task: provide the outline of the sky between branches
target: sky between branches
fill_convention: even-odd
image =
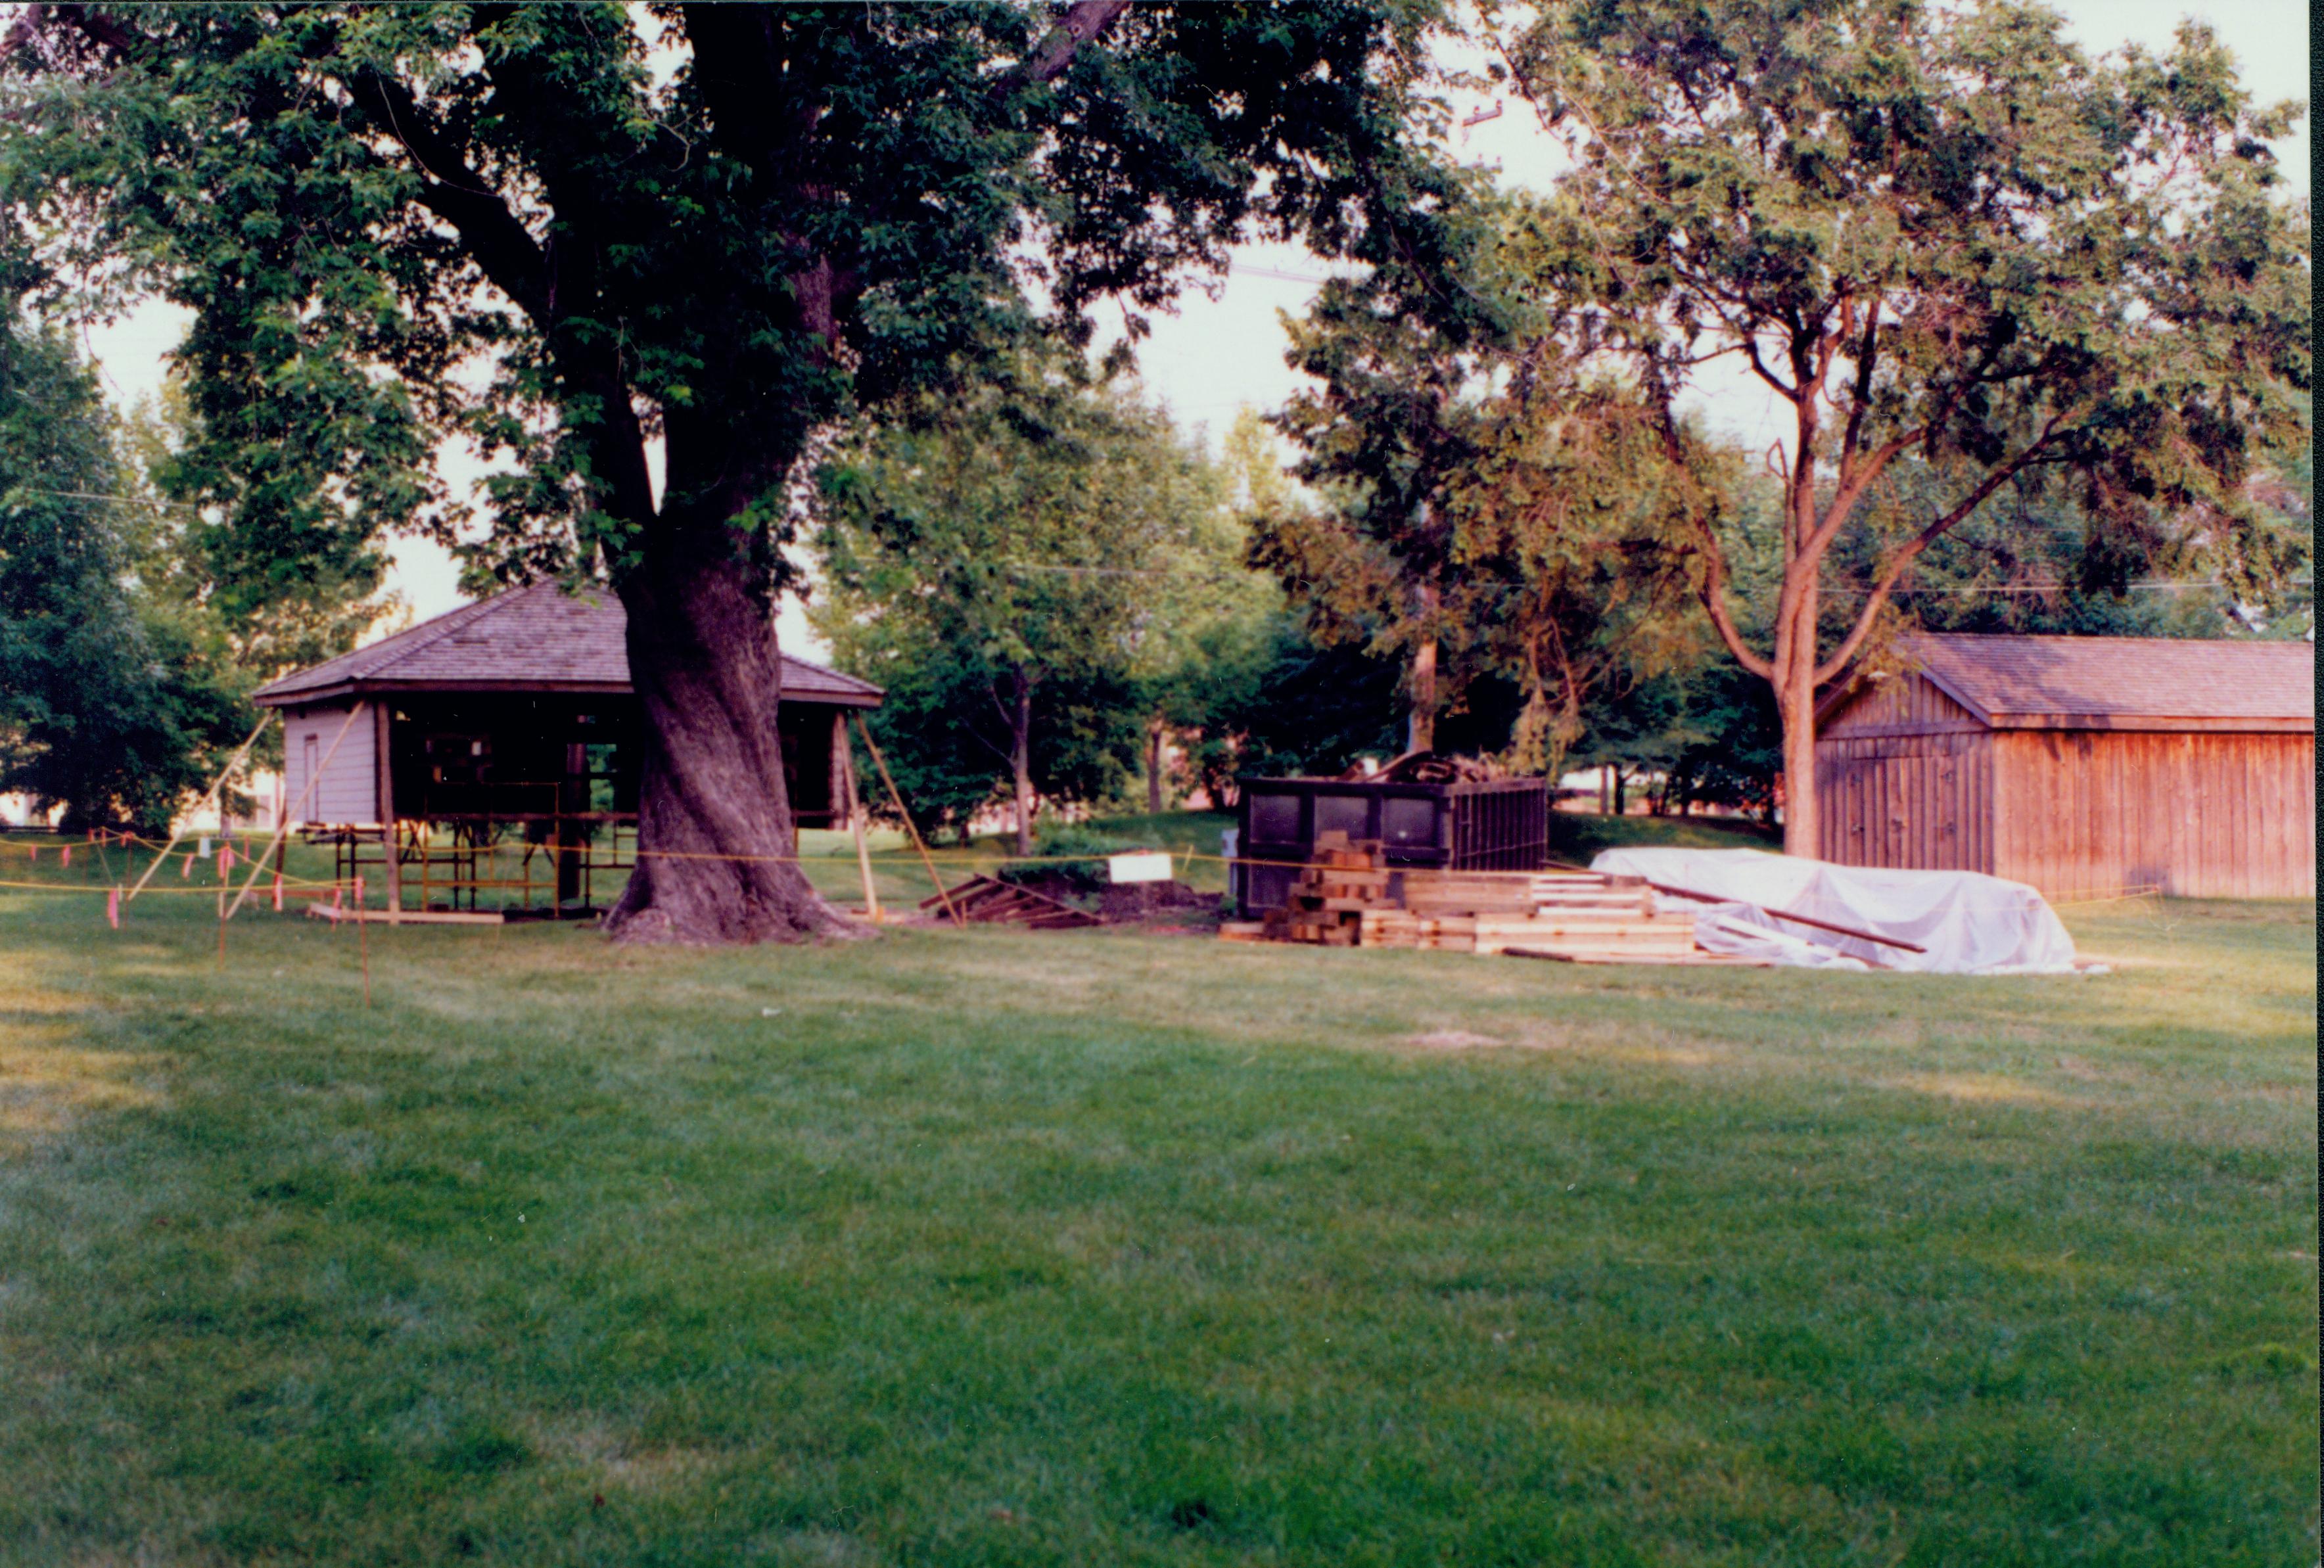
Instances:
[[[1323,272],[1322,263],[1296,246],[1258,244],[1239,250],[1234,269],[1214,293],[1191,288],[1173,312],[1156,316],[1139,356],[1143,381],[1184,426],[1205,428],[1213,444],[1244,403],[1269,410],[1281,405],[1301,380],[1284,362],[1279,313],[1304,310]],[[2209,23],[2237,59],[2246,89],[2261,104],[2309,96],[2310,45],[2308,7],[2283,0],[2055,0],[2075,41],[2097,52],[2135,42],[2159,51],[2168,47],[2179,21],[2189,15]],[[167,355],[182,331],[186,315],[171,306],[153,305],[89,334],[88,344],[103,368],[106,392],[124,407],[161,385]],[[1511,184],[1545,189],[1563,160],[1521,99],[1508,97],[1499,115],[1465,129],[1456,150],[1464,161],[1496,165]],[[396,542],[388,582],[421,620],[465,603],[449,555],[433,543],[407,540]],[[1704,404],[1711,420],[1756,448],[1780,436],[1771,392],[1739,369],[1729,384],[1710,392]],[[2294,136],[2273,145],[2291,189],[2304,196],[2310,190],[2309,126],[2303,121]],[[811,659],[822,652],[795,603],[786,603],[779,624],[783,647]],[[484,469],[469,453],[447,448],[440,457],[446,477],[456,484],[472,484]],[[1480,97],[1466,112],[1489,112],[1494,100]],[[378,635],[406,623],[400,619],[381,625]]]

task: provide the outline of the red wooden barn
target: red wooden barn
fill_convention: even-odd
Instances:
[[[2314,648],[2307,643],[2084,637],[1923,634],[1903,641],[1895,669],[1867,673],[1831,694],[1819,708],[1817,769],[1822,858],[1842,864],[1978,871],[2033,884],[2052,897],[2147,887],[2182,896],[2313,898],[2315,890]]]

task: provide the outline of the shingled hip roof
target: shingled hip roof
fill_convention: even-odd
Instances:
[[[1920,633],[1899,641],[1903,662],[1992,728],[2171,729],[2314,731],[2315,650],[2308,643],[2138,638]],[[1828,711],[1847,701],[1852,687],[1823,705]]]
[[[567,595],[556,584],[539,584],[466,605],[369,645],[272,682],[254,694],[261,706],[287,706],[368,692],[520,690],[621,695],[632,691],[625,644],[626,616],[619,600],[604,589]],[[780,670],[785,699],[853,706],[878,706],[883,694],[881,687],[784,653]]]

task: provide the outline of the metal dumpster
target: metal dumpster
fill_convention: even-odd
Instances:
[[[1379,841],[1390,866],[1459,870],[1535,870],[1545,864],[1547,851],[1548,782],[1537,778],[1432,783],[1311,778],[1274,778],[1242,781],[1234,890],[1243,918],[1283,905],[1298,868],[1311,860],[1317,835],[1338,830],[1351,842]]]

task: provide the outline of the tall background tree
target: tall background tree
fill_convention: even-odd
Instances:
[[[2289,133],[2297,106],[2253,106],[2213,35],[2190,23],[2170,52],[2093,59],[2065,40],[2056,13],[2000,0],[1955,9],[1877,0],[1572,0],[1544,6],[1507,49],[1516,82],[1569,143],[1574,166],[1536,218],[1535,288],[1570,358],[1617,366],[1659,409],[1673,466],[1694,462],[1679,406],[1715,363],[1741,362],[1783,408],[1789,430],[1767,457],[1784,489],[1776,604],[1765,640],[1738,623],[1718,505],[1692,520],[1702,604],[1734,659],[1772,686],[1784,732],[1787,849],[1816,853],[1812,716],[1818,689],[1845,673],[1917,560],[2011,484],[2072,494],[2100,530],[2173,537],[2242,598],[2268,601],[2302,559],[2303,540],[2256,493],[2304,437],[2310,311],[2307,204],[2285,199],[2265,140]],[[1826,585],[1842,543],[1874,567],[1837,636],[1825,635]],[[1875,489],[1908,458],[1923,466],[1907,507],[1877,505]]]
[[[25,792],[40,808],[60,808],[64,826],[160,828],[249,726],[248,679],[202,585],[178,567],[178,530],[125,450],[124,432],[100,396],[92,373],[62,334],[30,326],[11,311],[0,316],[0,790]]]
[[[1019,853],[1029,853],[1039,799],[1086,802],[1116,794],[1139,762],[1167,676],[1221,570],[1234,570],[1231,541],[1219,538],[1227,502],[1220,472],[1130,386],[1088,384],[1071,355],[1019,357],[972,384],[914,400],[838,449],[822,469],[817,543],[823,593],[811,617],[843,668],[887,687],[890,702],[876,721],[924,812],[957,830],[997,796],[1013,804]]]
[[[1407,748],[1434,748],[1438,718],[1502,686],[1520,695],[1506,752],[1514,766],[1554,775],[1581,731],[1582,710],[1595,690],[1666,648],[1687,582],[1680,541],[1703,485],[1720,483],[1725,454],[1707,439],[1691,442],[1692,469],[1666,462],[1655,410],[1617,378],[1554,351],[1540,355],[1532,302],[1507,285],[1507,203],[1477,202],[1483,236],[1464,275],[1381,267],[1361,281],[1333,281],[1291,331],[1290,363],[1312,378],[1276,421],[1300,450],[1295,471],[1308,488],[1262,510],[1254,520],[1252,558],[1280,579],[1322,641],[1362,641],[1372,655],[1401,658],[1406,670]]]
[[[835,921],[798,871],[777,742],[778,669],[770,615],[801,459],[814,434],[1022,336],[1033,283],[1071,328],[1102,296],[1148,309],[1245,235],[1299,236],[1324,254],[1428,258],[1450,242],[1434,214],[1450,185],[1415,134],[1443,118],[1428,82],[1434,5],[1349,0],[1282,6],[1079,1],[1063,8],[994,2],[957,5],[28,5],[9,32],[4,195],[53,299],[100,310],[142,291],[189,305],[196,321],[180,356],[199,438],[184,472],[244,549],[294,564],[392,526],[423,526],[456,543],[464,516],[428,463],[439,440],[462,436],[515,471],[486,493],[480,566],[516,574],[606,574],[628,611],[630,669],[645,720],[639,865],[608,925],[628,939],[742,940],[803,936]]]

